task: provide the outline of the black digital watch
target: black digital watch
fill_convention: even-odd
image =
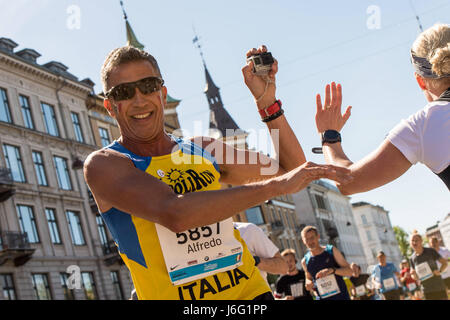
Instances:
[[[322,145],[325,143],[331,143],[341,142],[341,136],[339,132],[335,130],[326,130],[321,134],[322,140]]]

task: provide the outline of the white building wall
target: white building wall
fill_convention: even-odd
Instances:
[[[353,216],[351,204],[348,197],[331,190],[326,194],[329,202],[333,220],[335,223],[338,231],[341,247],[345,255],[347,261],[357,263],[365,271],[368,265],[364,251],[361,242],[360,236],[358,232],[355,220]]]
[[[376,206],[369,204],[361,206],[353,206],[353,213],[357,226],[368,264],[373,265],[378,263],[376,257],[377,253],[381,250],[385,252],[388,262],[394,263],[398,269],[402,259],[400,251],[389,217],[388,212],[379,206]]]

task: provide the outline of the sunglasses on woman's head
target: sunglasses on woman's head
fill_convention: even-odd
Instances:
[[[159,91],[164,83],[164,80],[158,77],[147,77],[134,82],[124,83],[118,85],[114,87],[107,91],[105,95],[107,99],[112,98],[116,101],[131,99],[135,96],[135,91],[137,87],[142,94],[149,94],[154,92]]]

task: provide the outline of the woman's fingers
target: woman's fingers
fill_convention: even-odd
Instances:
[[[352,106],[348,106],[343,116],[344,124],[346,123],[346,122],[349,118],[351,114],[351,112]]]
[[[321,98],[320,94],[317,94],[316,97],[316,112],[319,113],[322,111],[323,111],[322,102],[321,103]]]
[[[331,85],[327,84],[325,90],[325,99],[324,104],[325,108],[329,108],[330,104],[330,86]]]

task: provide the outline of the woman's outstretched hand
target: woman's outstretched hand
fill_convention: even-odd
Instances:
[[[342,96],[342,89],[341,85],[334,82],[330,84],[327,84],[325,88],[325,97],[324,106],[322,103],[320,94],[316,94],[316,107],[317,105],[316,115],[315,119],[318,132],[321,133],[327,130],[335,130],[339,132],[345,124],[349,118],[351,114],[351,106],[348,106],[343,116],[341,112]]]

